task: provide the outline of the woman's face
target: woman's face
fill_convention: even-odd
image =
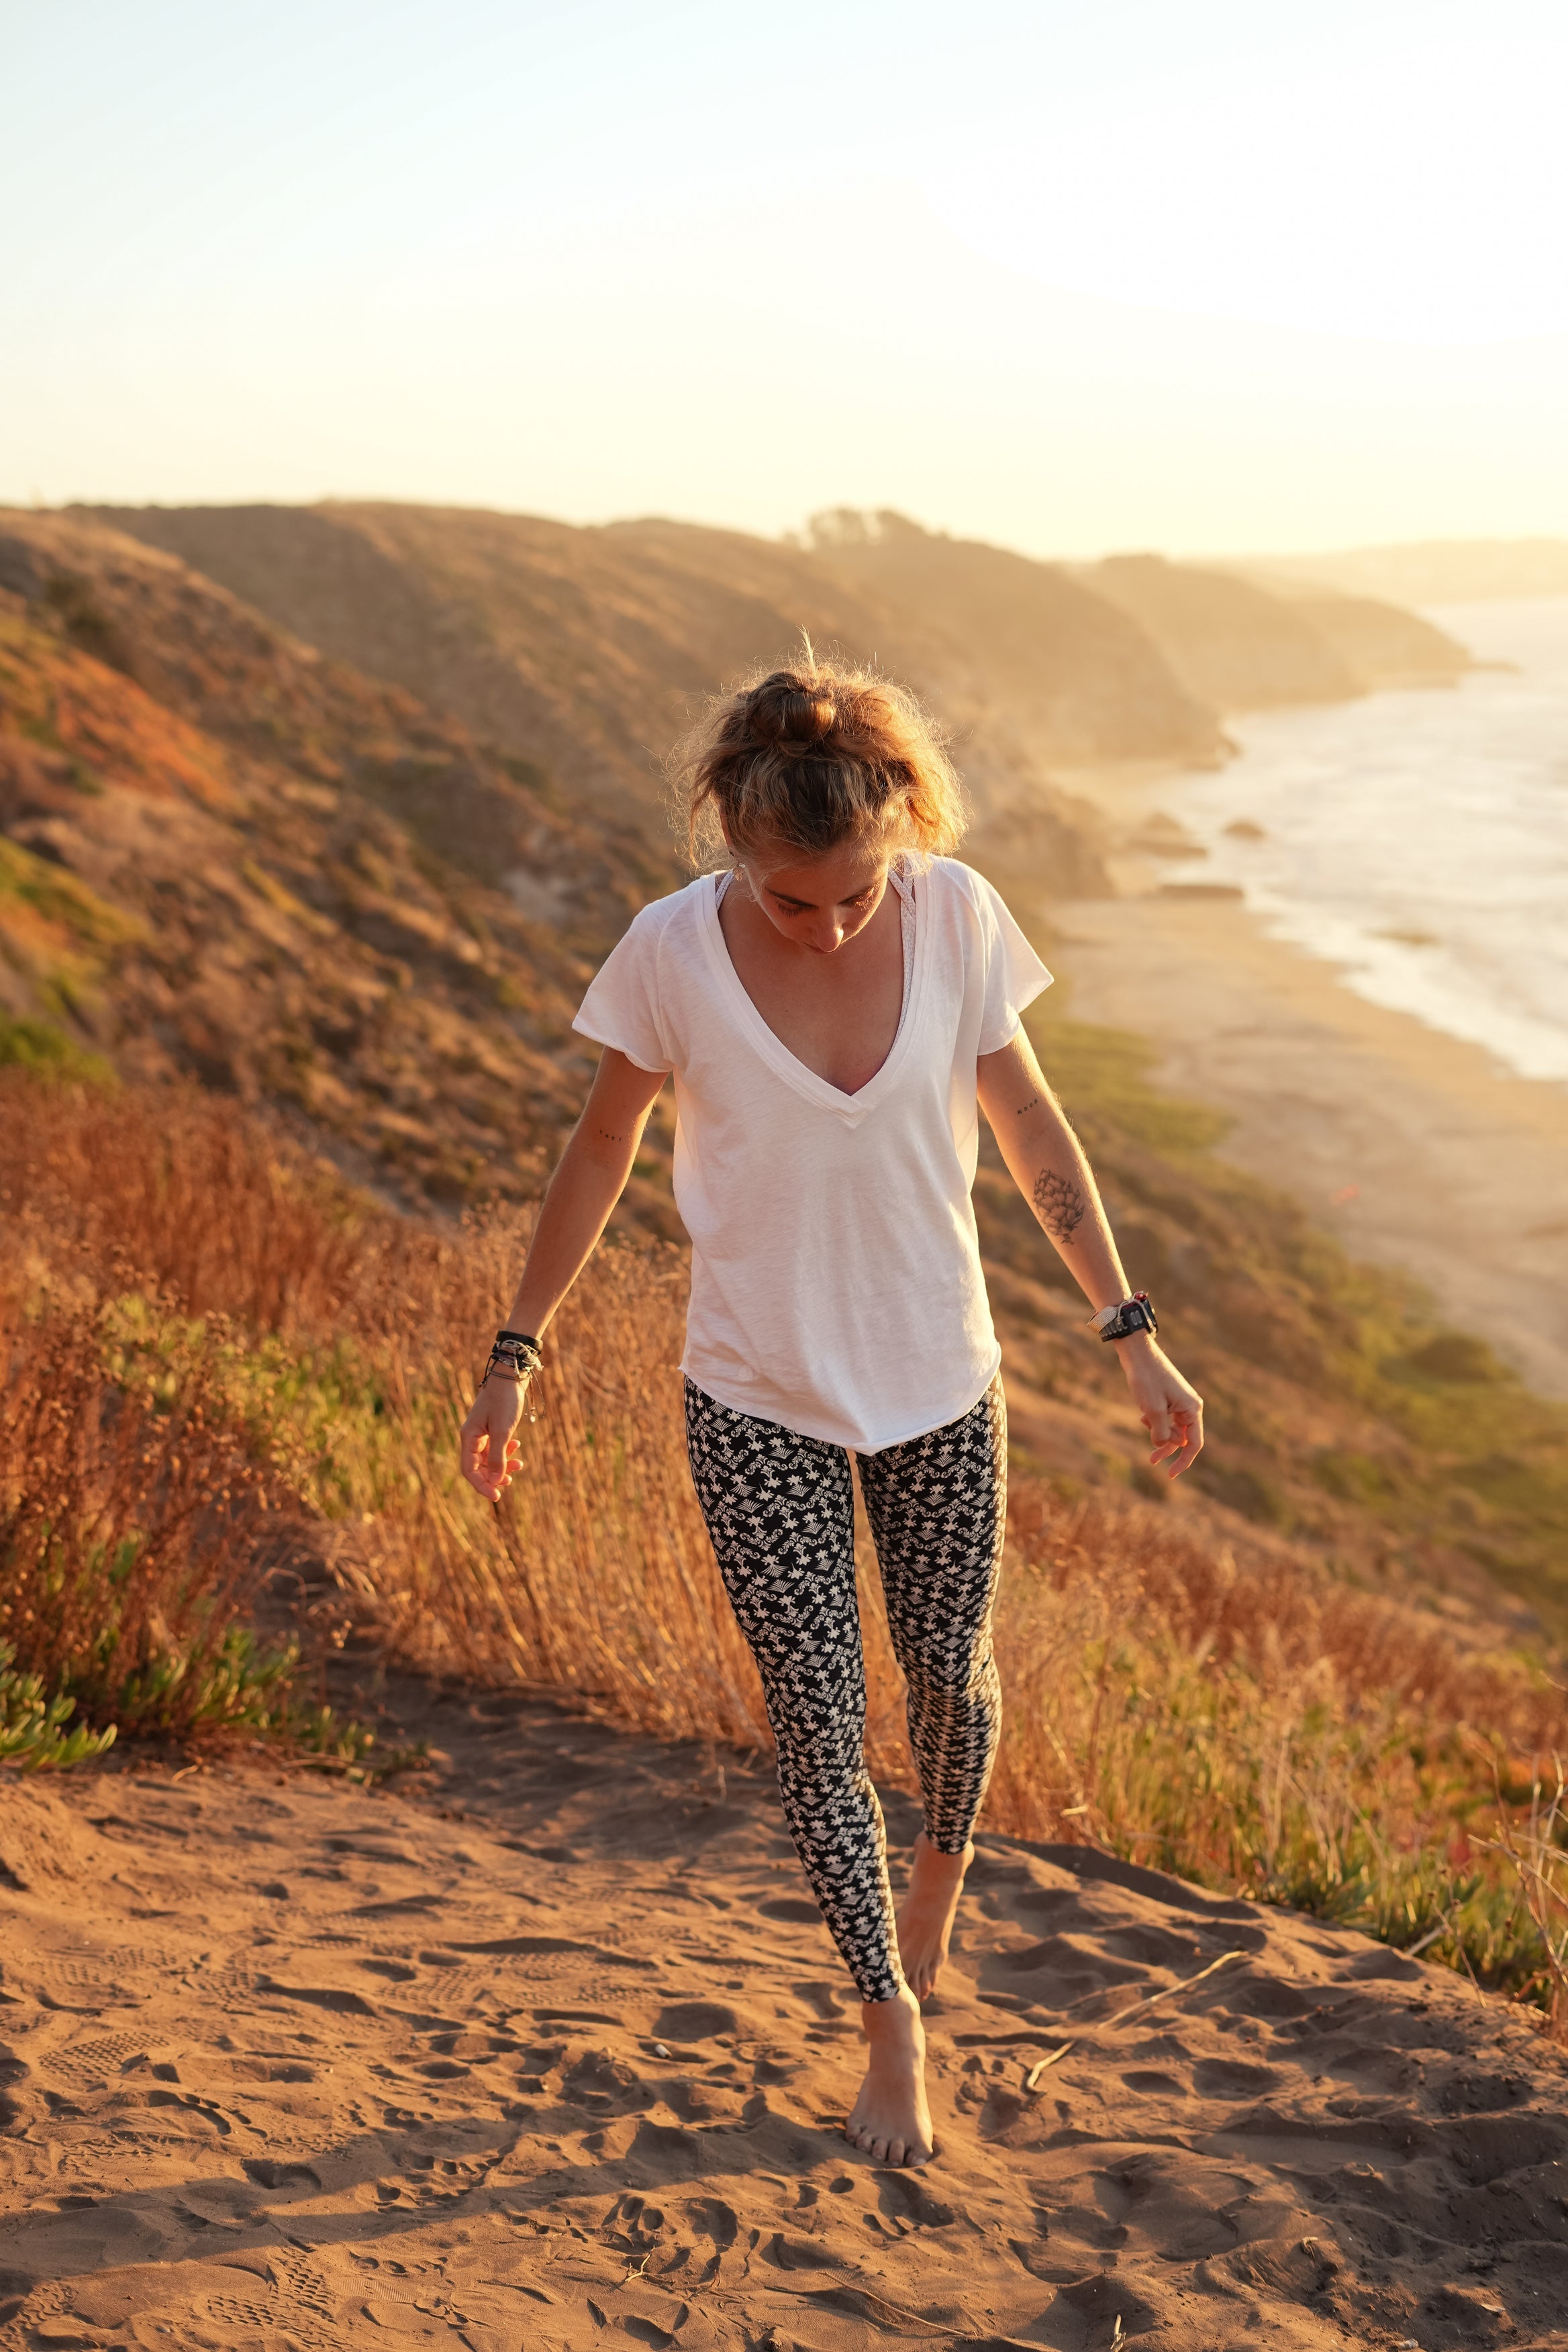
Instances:
[[[849,843],[809,859],[784,845],[764,845],[738,858],[739,868],[758,907],[782,938],[818,954],[831,954],[867,926],[879,906],[887,887],[890,854],[885,845]]]

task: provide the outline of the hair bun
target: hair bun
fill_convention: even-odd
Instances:
[[[831,736],[838,723],[838,709],[834,696],[788,673],[774,673],[752,691],[748,717],[752,733],[763,742],[775,745],[784,750],[809,751]]]
[[[787,663],[718,698],[672,757],[671,771],[684,805],[694,858],[710,843],[714,855],[816,857],[850,840],[928,856],[950,852],[963,833],[963,811],[960,787],[936,732],[910,695],[870,672],[818,660],[806,644],[803,661]]]

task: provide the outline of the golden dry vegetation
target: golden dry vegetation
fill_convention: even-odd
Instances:
[[[667,1737],[765,1749],[768,1735],[751,1664],[730,1618],[685,1470],[677,1370],[684,1271],[668,1245],[611,1244],[562,1315],[528,1438],[528,1475],[493,1511],[456,1474],[454,1428],[526,1237],[526,1213],[503,1207],[461,1229],[415,1223],[369,1201],[230,1108],[194,1095],[89,1092],[10,1073],[0,1108],[6,1235],[0,1293],[10,1376],[0,1440],[1,1639],[12,1653],[0,1712],[14,1750],[43,1761],[80,1727],[208,1737],[237,1729],[279,1731],[363,1769],[363,1738],[290,1696],[304,1669],[248,1630],[264,1578],[304,1556],[327,1569],[344,1612],[394,1661],[469,1683],[520,1684]],[[1482,1628],[1337,1577],[1321,1559],[1236,1522],[1232,1542],[1125,1492],[1067,1500],[1038,1476],[1016,1477],[997,1642],[1009,1718],[988,1821],[1026,1838],[1086,1840],[1209,1885],[1300,1906],[1448,1960],[1562,2015],[1564,1868],[1549,1796],[1568,1726],[1557,1681]],[[898,1685],[868,1559],[864,1601],[872,1695],[868,1750],[884,1782],[909,1781]]]

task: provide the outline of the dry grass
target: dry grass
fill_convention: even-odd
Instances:
[[[3,1278],[13,1288],[30,1264],[48,1267],[54,1290],[78,1270],[87,1298],[137,1281],[153,1286],[198,1316],[216,1312],[258,1330],[317,1329],[328,1325],[352,1285],[365,1286],[360,1255],[371,1234],[384,1235],[395,1221],[359,1216],[342,1190],[304,1163],[259,1146],[257,1135],[231,1109],[195,1095],[84,1092],[39,1085],[22,1074],[5,1073],[0,1086],[0,1210],[7,1228]]]
[[[551,1335],[550,1369],[530,1397],[535,1420],[524,1428],[529,1472],[495,1508],[485,1505],[457,1474],[454,1436],[526,1245],[527,1221],[510,1214],[472,1225],[425,1268],[430,1303],[399,1347],[369,1346],[381,1375],[380,1412],[342,1436],[335,1466],[345,1482],[346,1518],[332,1554],[339,1580],[374,1613],[392,1651],[426,1669],[574,1693],[657,1735],[762,1746],[768,1736],[753,1668],[729,1610],[686,1470],[679,1372],[685,1271],[677,1252],[602,1248]]]
[[[1515,1654],[1461,1646],[1444,1622],[1422,1610],[1349,1587],[1310,1561],[1280,1550],[1239,1566],[1224,1549],[1177,1535],[1148,1506],[1056,1507],[1046,1495],[1017,1497],[1010,1583],[997,1643],[1012,1719],[992,1801],[992,1820],[1024,1835],[1074,1834],[1210,1886],[1294,1905],[1470,1968],[1487,1980],[1543,2000],[1550,1990],[1552,1952],[1537,1930],[1524,1882],[1485,1842],[1530,1787],[1540,1757],[1563,1737],[1563,1695],[1540,1671]]]
[[[246,1518],[268,1484],[315,1514],[338,1583],[394,1658],[445,1675],[546,1689],[654,1733],[765,1750],[769,1740],[755,1675],[729,1612],[686,1471],[678,1371],[684,1276],[678,1253],[603,1249],[556,1325],[527,1441],[529,1475],[492,1510],[457,1475],[454,1430],[526,1244],[526,1221],[511,1211],[438,1232],[369,1205],[206,1099],[100,1101],[13,1076],[0,1082],[0,1185],[13,1205],[0,1289],[7,1296],[12,1371],[1,1476],[11,1583],[0,1629],[23,1669],[78,1696],[94,1722],[168,1719],[177,1690],[206,1691],[207,1721],[247,1701],[234,1614],[253,1538]],[[1009,1716],[987,1821],[1026,1838],[1089,1840],[1208,1885],[1300,1905],[1447,1959],[1543,2006],[1562,2028],[1568,1874],[1549,1757],[1568,1743],[1561,1690],[1517,1654],[1480,1652],[1436,1614],[1347,1584],[1279,1542],[1237,1559],[1136,1499],[1068,1506],[1026,1481],[1016,1490],[997,1645]],[[864,1580],[872,1767],[884,1780],[909,1782],[900,1696],[873,1575]]]
[[[29,1769],[76,1762],[123,1732],[184,1735],[231,1727],[272,1728],[298,1654],[289,1643],[263,1650],[244,1621],[268,1483],[234,1422],[216,1358],[194,1360],[174,1390],[144,1363],[106,1377],[103,1324],[48,1307],[0,1333],[10,1372],[0,1411],[0,1681],[8,1681],[13,1750]]]

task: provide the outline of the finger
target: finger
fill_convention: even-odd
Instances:
[[[1177,1415],[1171,1412],[1162,1410],[1145,1413],[1142,1418],[1151,1444],[1156,1447],[1168,1447],[1182,1441],[1182,1433]]]
[[[461,1465],[465,1477],[487,1499],[494,1499],[498,1472],[496,1434],[481,1423],[471,1427],[465,1423],[461,1456]]]
[[[511,1481],[521,1457],[521,1441],[515,1433],[502,1433],[500,1429],[471,1418],[463,1424],[460,1435],[460,1465],[465,1478],[481,1496],[493,1503]]]
[[[1168,1475],[1173,1478],[1180,1475],[1194,1463],[1205,1444],[1200,1408],[1196,1412],[1179,1416],[1184,1423],[1180,1451],[1171,1464]]]

